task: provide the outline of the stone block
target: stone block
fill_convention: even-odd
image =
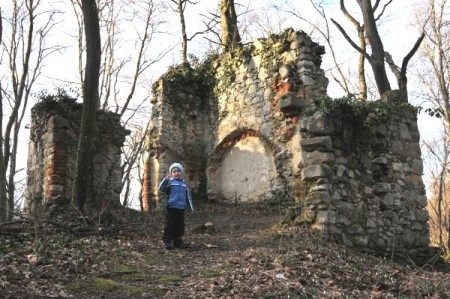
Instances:
[[[336,127],[332,120],[327,118],[323,115],[319,113],[316,113],[316,114],[308,118],[306,122],[305,121],[306,129],[306,130],[312,134],[321,135],[321,136],[326,135],[330,135],[334,133],[335,131],[335,127]]]
[[[415,173],[418,174],[422,174],[423,172],[423,163],[422,159],[415,159],[411,162],[411,166],[410,170]]]
[[[321,184],[316,186],[315,186],[310,189],[310,192],[323,191],[327,191],[331,190],[332,186],[331,184]]]
[[[409,174],[405,176],[407,177],[406,178],[405,182],[408,187],[411,187],[417,190],[418,189],[424,189],[425,187],[422,178],[420,174]]]
[[[314,164],[329,163],[330,163],[334,162],[335,158],[334,154],[330,152],[311,151],[313,152],[306,152],[304,156],[303,163],[306,166]]]
[[[55,115],[50,117],[49,118],[47,123],[48,127],[47,131],[51,132],[55,130],[64,130],[70,128],[69,123],[67,119],[63,117],[58,115]]]
[[[348,170],[347,169],[345,166],[341,165],[339,165],[336,172],[337,177],[339,178],[343,177],[344,173]]]
[[[297,97],[290,94],[286,94],[280,99],[279,103],[279,107],[282,112],[287,115],[293,115],[297,114],[301,111],[302,105],[302,104],[301,100]]]
[[[328,165],[322,164],[318,164],[316,165],[309,165],[302,169],[301,176],[302,180],[312,180],[324,177],[329,177],[330,173],[331,173],[331,169]]]
[[[54,132],[48,133],[44,135],[45,142],[47,145],[50,144],[64,144],[66,143],[68,139],[68,135],[64,132],[60,131],[58,131]]]
[[[405,152],[405,146],[404,142],[395,140],[393,140],[390,145],[391,152],[397,155],[403,155]]]
[[[416,211],[416,217],[418,221],[423,222],[427,222],[429,219],[429,215],[427,211],[425,210],[420,210]]]
[[[391,184],[389,183],[376,183],[373,188],[374,188],[373,191],[375,194],[386,193],[390,191],[391,189]]]
[[[398,163],[398,162],[396,163],[392,163],[393,170],[396,171],[403,171],[403,163]]]
[[[407,157],[420,159],[421,155],[420,143],[416,143],[412,142],[414,143],[409,143],[404,146],[404,150],[402,153],[403,155]]]
[[[386,209],[390,209],[394,204],[394,199],[392,195],[393,194],[387,193],[382,199],[381,201],[382,207]]]
[[[325,191],[311,191],[311,192],[308,196],[307,200],[308,202],[313,204],[316,205],[322,204],[323,205],[328,205],[331,201],[331,197],[329,193],[330,192],[323,190]]]
[[[400,131],[400,137],[405,140],[411,140],[411,135],[409,129],[407,125],[403,123],[401,123],[399,127]]]
[[[379,124],[375,129],[375,133],[382,136],[386,136],[387,134],[387,126],[384,124]]]
[[[325,136],[321,137],[316,137],[304,139],[301,140],[300,143],[302,150],[309,152],[316,151],[314,150],[323,151],[330,151],[334,148],[333,147],[332,141],[330,136]]]
[[[388,161],[386,157],[378,157],[372,160],[373,165],[374,164],[387,165]]]
[[[397,104],[408,103],[408,100],[406,91],[400,90],[389,90],[391,91],[387,91],[381,95],[381,101],[388,103]]]
[[[424,195],[418,195],[417,198],[417,202],[418,200],[419,207],[424,208],[425,208],[428,202],[427,201],[427,197]]]
[[[316,215],[315,223],[318,224],[320,224],[329,223],[330,221],[329,217],[330,211],[318,211]]]
[[[302,75],[301,78],[303,85],[307,86],[311,86],[315,84],[315,80],[309,76],[305,75]]]
[[[355,245],[359,247],[367,247],[369,242],[369,236],[359,236],[355,238]]]

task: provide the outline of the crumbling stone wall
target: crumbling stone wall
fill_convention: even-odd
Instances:
[[[174,77],[169,74],[161,78],[155,89],[154,104],[147,142],[148,146],[146,199],[148,203],[160,201],[156,186],[172,162],[177,161],[187,166],[187,176],[195,192],[204,187],[208,199],[236,202],[261,201],[276,202],[287,208],[287,219],[297,223],[305,223],[322,231],[324,236],[352,247],[379,251],[407,249],[408,253],[417,254],[427,246],[429,237],[427,221],[425,189],[421,178],[422,164],[415,110],[405,102],[405,95],[395,91],[385,95],[382,100],[369,105],[360,104],[351,115],[346,107],[339,107],[326,97],[327,80],[320,66],[324,48],[311,40],[305,33],[287,30],[281,34],[258,40],[251,45],[216,58],[209,65],[208,77],[211,81],[203,79],[194,84],[192,74]],[[375,111],[387,112],[379,115]]]
[[[307,186],[308,192],[298,198],[299,205],[296,206],[295,221],[308,223],[322,231],[328,237],[348,246],[378,251],[400,251],[406,248],[408,253],[414,256],[427,255],[426,249],[429,242],[428,215],[425,209],[427,202],[424,185],[421,177],[423,170],[419,141],[420,137],[418,128],[415,108],[406,103],[406,95],[401,91],[394,91],[386,94],[381,101],[372,103],[389,114],[370,115],[375,109],[360,114],[358,120],[355,110],[348,115],[356,115],[351,119],[331,115],[319,110],[311,116],[302,118],[300,129],[302,154],[301,169],[301,180],[297,184]],[[340,110],[350,110],[350,105],[342,105]]]
[[[212,140],[210,136],[214,136],[214,124],[216,118],[215,101],[212,96],[211,85],[214,81],[206,70],[180,67],[170,69],[153,87],[155,96],[152,100],[153,108],[146,138],[146,156],[144,164],[144,180],[143,203],[145,211],[149,211],[160,203],[158,188],[159,183],[167,174],[170,165],[176,161],[181,161],[188,171],[189,183],[195,195],[206,192],[206,181],[205,172],[208,154],[208,150],[211,146]]]
[[[219,114],[217,119],[211,159],[208,163],[208,197],[238,201],[262,200],[285,203],[294,200],[288,191],[295,183],[300,155],[298,112],[302,106],[306,106],[316,97],[325,96],[328,81],[320,67],[324,47],[313,42],[305,33],[287,30],[283,34],[256,41],[252,46],[237,53],[228,53],[218,66],[216,91]],[[258,144],[249,149],[246,143]],[[247,148],[246,154],[241,153],[243,148]],[[294,104],[290,99],[295,99]]]
[[[25,193],[25,208],[29,211],[40,204],[71,200],[75,175],[76,156],[81,115],[81,104],[76,103],[74,99],[63,97],[58,100],[48,97],[33,107],[30,131],[30,140],[28,150],[27,173],[27,183]],[[96,152],[94,156],[94,195],[106,204],[120,205],[120,197],[122,173],[121,166],[121,150],[125,137],[129,133],[120,125],[120,115],[108,112],[99,111],[97,115],[98,129],[98,136],[96,146]]]
[[[237,50],[213,61],[209,66],[209,72],[205,77],[170,71],[156,84],[147,144],[147,156],[145,166],[144,202],[149,206],[160,201],[157,186],[173,161],[181,161],[187,168],[189,181],[194,192],[206,193],[209,199],[219,199],[232,201],[267,200],[281,202],[293,201],[293,197],[287,190],[289,186],[294,184],[300,158],[299,134],[293,134],[299,129],[298,116],[284,116],[279,106],[282,96],[288,94],[305,100],[325,95],[327,82],[320,64],[324,48],[313,42],[305,33],[289,30],[281,35],[255,42],[251,47]],[[280,75],[279,69],[282,65],[289,68],[290,74]]]

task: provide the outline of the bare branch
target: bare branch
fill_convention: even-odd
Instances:
[[[375,18],[375,21],[378,21],[384,13],[387,7],[387,6],[391,4],[393,0],[390,0],[389,2],[384,5],[382,10],[379,15]],[[379,2],[378,0],[375,7],[374,5],[373,11],[375,12],[379,3]]]
[[[402,63],[401,72],[401,73],[406,75],[406,72],[407,66],[410,60],[417,51],[421,44],[425,36],[425,35],[424,31],[419,38],[418,38],[413,47],[410,51],[404,58]]]
[[[373,7],[373,11],[377,11],[376,10],[378,7],[381,1],[382,0],[376,0],[376,1]]]
[[[345,6],[344,0],[340,0],[340,8],[344,15],[350,22],[354,24],[355,27],[359,27],[361,26],[359,22],[351,15],[350,14],[347,10]]]
[[[350,43],[351,46],[360,53],[365,56],[365,58],[371,61],[371,58],[369,54],[361,49],[358,45],[356,45],[339,23],[338,23],[333,19],[331,19],[331,20],[349,43]]]
[[[389,52],[385,52],[385,59],[389,66],[391,70],[397,79],[400,77],[400,69],[395,63],[390,53]]]

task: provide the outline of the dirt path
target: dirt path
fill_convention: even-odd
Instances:
[[[242,259],[251,258],[252,252],[263,250],[277,250],[277,240],[273,238],[272,228],[281,221],[282,215],[275,208],[264,206],[254,207],[247,205],[236,206],[232,205],[218,205],[204,204],[193,213],[186,213],[186,230],[185,241],[190,244],[189,248],[169,250],[164,249],[160,241],[163,224],[163,213],[154,214],[153,218],[148,220],[146,227],[148,231],[136,238],[136,236],[126,241],[128,245],[126,257],[114,265],[110,272],[91,274],[84,282],[74,283],[72,292],[79,298],[123,298],[127,296],[139,298],[205,298],[209,296],[216,297],[226,288],[226,283],[218,281],[226,272],[233,271],[241,266]],[[213,227],[206,227],[205,223],[211,223]]]

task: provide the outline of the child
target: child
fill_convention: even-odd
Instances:
[[[182,238],[185,229],[184,218],[184,212],[187,206],[193,211],[193,207],[190,190],[188,185],[183,178],[183,166],[179,163],[173,163],[169,169],[169,173],[161,182],[159,186],[159,190],[167,194],[166,215],[166,221],[162,239],[165,245],[165,248],[169,250],[175,247],[180,248],[185,248],[188,246],[182,242]]]

